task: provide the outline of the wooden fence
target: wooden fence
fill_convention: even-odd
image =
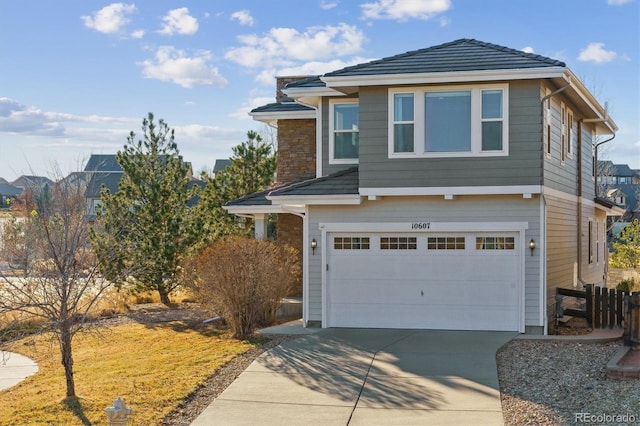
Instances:
[[[598,287],[591,284],[586,286],[585,290],[580,290],[556,288],[559,308],[557,314],[585,318],[590,327],[597,328],[612,328],[617,326],[624,327],[625,344],[631,346],[640,345],[640,293],[627,294],[623,291]],[[584,309],[562,308],[562,300],[564,296],[584,299]]]

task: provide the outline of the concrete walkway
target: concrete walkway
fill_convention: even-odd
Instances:
[[[419,330],[363,329],[324,329],[283,344],[261,355],[191,424],[198,426],[225,425],[309,425],[404,425],[447,424],[502,425],[503,421],[495,355],[497,349],[514,337],[517,333]]]
[[[34,374],[38,371],[38,365],[31,359],[19,354],[10,352],[0,351],[0,391],[11,387],[19,383],[26,378]]]

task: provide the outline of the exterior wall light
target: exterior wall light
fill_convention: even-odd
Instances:
[[[315,253],[315,249],[317,248],[317,241],[314,239],[313,238],[310,244],[312,249],[312,255],[316,254]]]
[[[534,249],[536,248],[536,241],[535,243],[534,239],[531,239],[529,243],[529,247],[531,251],[531,256],[533,256]]]

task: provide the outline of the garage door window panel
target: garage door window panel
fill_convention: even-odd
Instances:
[[[515,250],[515,237],[476,237],[476,250]]]
[[[428,250],[465,250],[465,237],[429,237],[427,240],[427,246]]]
[[[417,250],[417,237],[380,237],[380,250]]]
[[[370,250],[370,237],[334,237],[334,249],[339,250]]]

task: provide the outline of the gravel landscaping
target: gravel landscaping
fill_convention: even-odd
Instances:
[[[625,425],[636,423],[640,424],[640,383],[638,379],[618,380],[607,378],[606,364],[622,346],[621,342],[602,344],[550,341],[513,340],[500,349],[497,355],[498,368],[505,425],[559,425],[588,423],[592,424]]]

